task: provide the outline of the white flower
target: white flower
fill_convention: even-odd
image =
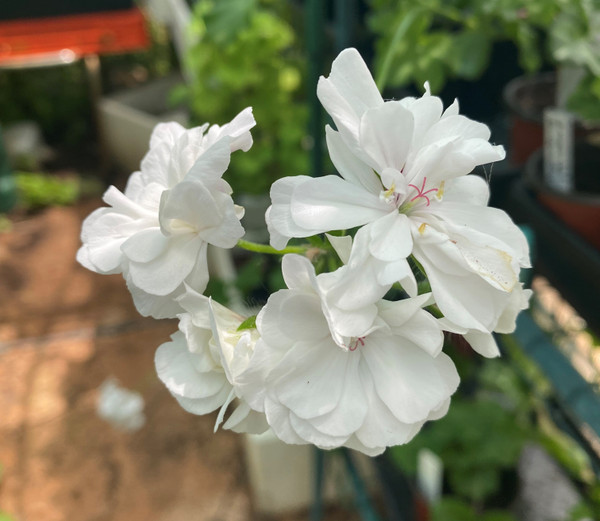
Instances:
[[[256,124],[249,107],[228,124],[221,127],[214,125],[207,130],[207,125],[187,130],[176,123],[158,124],[153,133],[149,151],[142,162],[140,171],[131,175],[124,193],[111,186],[104,195],[104,200],[110,207],[96,210],[84,221],[82,229],[82,245],[77,255],[77,260],[87,268],[102,274],[123,273],[140,314],[157,318],[173,317],[182,310],[174,299],[183,293],[185,283],[202,293],[208,281],[206,254],[208,244],[226,248],[232,248],[245,233],[239,221],[243,214],[243,208],[235,206],[230,196],[232,189],[221,177],[228,167],[231,152],[239,149],[248,150],[252,143],[249,129]]]
[[[495,332],[503,334],[509,334],[515,331],[516,327],[516,318],[520,311],[526,309],[529,305],[529,300],[532,294],[532,290],[523,288],[523,284],[519,282],[510,293],[508,301],[506,302],[501,314],[490,328]],[[492,333],[462,327],[457,325],[447,318],[444,317],[437,320],[443,330],[462,335],[472,348],[484,357],[491,358],[499,356],[500,352],[498,346]]]
[[[437,304],[446,316],[461,327],[489,332],[508,304],[510,293],[517,283],[520,267],[529,265],[527,242],[523,234],[503,211],[486,207],[489,195],[486,183],[479,177],[467,176],[475,166],[504,158],[504,148],[489,144],[489,128],[458,114],[457,101],[443,112],[442,101],[427,91],[423,97],[384,102],[359,54],[353,48],[342,52],[333,63],[331,76],[319,80],[318,95],[339,130],[326,129],[330,157],[341,176],[327,176],[315,179],[304,176],[284,178],[276,182],[271,189],[272,205],[266,214],[273,247],[282,249],[291,237],[305,237],[331,230],[343,230],[359,227],[348,263],[348,291],[355,280],[369,277],[372,285],[380,287],[372,293],[381,295],[396,281],[402,281],[409,295],[416,295],[416,285],[405,260],[412,253],[426,271]]]
[[[443,335],[435,319],[420,308],[430,300],[428,294],[396,302],[380,301],[375,307],[375,316],[363,318],[364,330],[355,330],[352,336],[348,335],[348,323],[338,321],[327,291],[328,281],[324,275],[315,276],[314,270],[308,259],[295,255],[285,255],[282,268],[288,289],[272,294],[257,318],[257,326],[260,336],[247,370],[240,375],[238,388],[253,409],[264,410],[269,424],[277,436],[285,442],[297,444],[311,443],[326,449],[342,446],[353,448],[370,455],[381,453],[388,446],[406,443],[415,435],[426,421],[443,416],[447,410],[451,396],[458,386],[459,379],[451,359],[441,352]]]
[[[105,381],[99,389],[99,393],[97,403],[97,412],[100,417],[110,423],[118,429],[131,432],[139,429],[145,424],[145,417],[143,412],[144,404],[144,400],[140,393],[120,387],[115,380],[111,378]]]
[[[221,408],[215,428],[221,423],[228,405],[234,398],[239,397],[235,388],[239,374],[245,370],[258,336],[256,329],[237,330],[244,320],[244,318],[208,298],[189,289],[180,299],[180,303],[187,312],[180,314],[179,331],[172,335],[171,340],[161,345],[155,354],[155,364],[158,376],[185,410],[194,414],[203,415]],[[267,427],[264,415],[251,410],[247,403],[242,399],[223,427],[238,432],[264,433]]]

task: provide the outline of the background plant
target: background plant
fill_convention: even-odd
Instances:
[[[597,486],[589,457],[578,443],[558,428],[550,415],[548,405],[552,399],[552,388],[537,366],[521,353],[507,336],[503,340],[508,350],[509,358],[475,361],[470,358],[452,356],[457,362],[463,383],[446,416],[438,421],[427,425],[417,437],[407,445],[389,448],[392,459],[404,470],[414,476],[417,468],[417,455],[420,449],[429,449],[443,459],[445,474],[445,495],[433,509],[433,520],[445,521],[479,519],[501,521],[514,519],[507,511],[490,508],[511,499],[510,495],[514,492],[507,484],[516,483],[516,467],[523,447],[528,443],[536,443],[542,446],[580,486],[586,499],[574,512],[573,519],[580,519],[577,514],[597,510]]]
[[[376,79],[380,88],[415,84],[420,88],[425,81],[429,81],[433,92],[439,92],[450,79],[475,81],[496,64],[491,62],[494,42],[511,42],[516,47],[519,65],[527,73],[538,71],[546,64],[557,66],[576,64],[583,68],[583,78],[569,100],[568,107],[573,110],[583,119],[600,119],[600,44],[599,40],[600,12],[591,0],[534,0],[526,3],[521,0],[493,0],[482,2],[475,0],[427,0],[423,2],[412,2],[408,0],[371,0],[370,26],[375,35],[375,59]]]
[[[306,134],[307,109],[303,101],[304,56],[294,27],[291,21],[294,17],[294,7],[292,3],[267,0],[201,0],[195,3],[190,31],[190,38],[196,42],[189,51],[187,61],[193,82],[173,93],[176,100],[186,99],[192,111],[193,124],[200,124],[206,121],[222,122],[230,120],[245,107],[252,106],[256,120],[261,124],[253,132],[254,145],[251,154],[243,154],[232,164],[228,173],[228,180],[239,192],[262,193],[267,191],[274,180],[284,175],[307,173],[307,155],[301,146]]]

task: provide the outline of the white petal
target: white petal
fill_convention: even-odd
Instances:
[[[413,298],[404,299],[396,301],[392,301],[384,300],[377,303],[380,317],[393,328],[397,328],[402,332],[402,326],[413,317],[421,312],[422,307],[431,304],[431,293],[427,293]]]
[[[225,136],[231,136],[230,147],[231,152],[238,150],[248,151],[252,145],[252,137],[250,131],[256,124],[251,107],[247,107],[234,117],[232,121],[222,126],[214,125],[209,128],[205,138],[205,146],[208,148],[215,142]]]
[[[326,137],[327,145],[330,157],[336,169],[344,179],[351,183],[364,188],[371,193],[378,195],[382,189],[381,183],[371,167],[356,157],[350,150],[341,137],[340,134],[327,125],[326,128]]]
[[[409,218],[404,214],[395,211],[373,222],[369,225],[370,237],[369,251],[375,257],[380,260],[390,262],[405,258],[411,253],[413,244],[409,222]]]
[[[375,107],[384,103],[367,67],[359,53],[354,49],[346,49],[339,54],[332,64],[331,74],[328,78],[320,77],[317,87],[317,95],[324,108],[332,117],[338,129],[357,137],[359,120],[362,115],[368,108]]]
[[[376,107],[368,109],[361,118],[359,133],[359,142],[362,149],[372,160],[371,166],[381,172],[384,168],[389,167],[401,171],[404,167],[412,141],[414,122],[413,114],[397,102],[387,102]]]
[[[317,296],[313,294],[307,294],[292,292],[289,298],[285,299],[281,304],[279,312],[279,327],[285,331],[288,336],[297,339],[317,341],[328,335],[329,329],[320,308],[320,302]]]
[[[362,352],[373,376],[374,385],[378,395],[399,421],[407,423],[412,423],[425,420],[432,409],[437,408],[458,386],[459,378],[454,365],[442,352],[435,360],[424,351],[408,342],[404,343],[399,350],[393,338],[375,333],[368,338]]]
[[[159,227],[145,229],[131,236],[122,244],[121,249],[124,254],[131,260],[137,262],[149,262],[164,252],[169,242],[169,238],[162,234]]]
[[[186,131],[186,130],[183,126],[176,122],[160,122],[154,128],[150,140],[150,150],[162,144],[166,144],[173,147],[176,142]]]
[[[277,249],[284,249],[290,237],[306,237],[321,233],[318,229],[307,229],[299,225],[294,221],[291,209],[291,199],[296,187],[312,179],[307,176],[293,176],[279,179],[271,186],[270,197],[271,195],[272,205],[267,211],[265,218],[270,235],[270,244]]]
[[[473,349],[484,357],[491,358],[500,356],[500,352],[492,334],[473,330],[471,330],[464,335],[465,340],[468,342]]]
[[[123,258],[121,247],[126,238],[119,233],[119,228],[124,224],[132,223],[131,218],[116,212],[108,208],[101,208],[96,210],[86,218],[82,226],[82,240],[84,244],[78,254],[78,260],[87,268],[104,274],[120,272]]]
[[[487,206],[489,199],[489,185],[484,179],[476,175],[465,175],[446,181],[443,195],[444,205],[451,202],[480,206]]]
[[[184,310],[182,308],[175,299],[179,288],[174,291],[173,293],[163,297],[159,297],[150,294],[142,290],[133,284],[128,276],[126,279],[127,287],[131,294],[135,306],[137,310],[142,316],[146,317],[150,316],[156,319],[174,318]]]
[[[458,137],[462,139],[468,139],[477,138],[488,141],[491,135],[489,128],[485,124],[477,122],[461,115],[449,115],[438,122],[429,129],[424,136],[422,145],[425,146],[440,141],[444,141],[450,137]]]
[[[317,417],[330,412],[337,406],[344,388],[344,373],[348,355],[329,339],[319,343],[310,343],[298,342],[288,351],[280,363],[281,367],[293,369],[286,371],[270,385],[276,398],[297,416],[306,419]]]
[[[506,307],[503,311],[494,330],[496,332],[506,334],[512,333],[516,328],[516,319],[520,311],[528,308],[529,304],[529,300],[533,293],[531,289],[523,289],[522,284],[518,284],[513,290],[509,297]]]
[[[291,411],[289,414],[290,425],[299,436],[305,441],[313,444],[319,448],[325,450],[341,447],[345,442],[348,437],[344,435],[340,436],[326,435],[315,428],[312,421],[308,421],[298,417]]]
[[[211,179],[220,178],[227,169],[229,165],[231,152],[230,147],[230,137],[224,136],[199,156],[189,171],[184,173],[186,179],[194,179],[204,181]]]
[[[343,388],[338,404],[334,410],[324,415],[312,419],[311,424],[320,432],[328,436],[339,436],[348,437],[362,426],[368,411],[368,402],[362,384],[359,371],[359,367],[362,357],[357,353],[345,353],[345,366],[339,377],[343,380]]]
[[[416,100],[407,107],[413,115],[414,121],[414,128],[412,142],[412,148],[419,148],[426,133],[433,125],[439,121],[442,114],[443,105],[441,99],[435,96],[428,96],[424,96]]]
[[[301,290],[312,291],[316,284],[316,280],[314,268],[309,260],[305,257],[295,254],[288,254],[283,257],[282,262],[282,274],[285,282],[288,288]]]
[[[202,243],[201,239],[191,234],[171,238],[168,246],[163,253],[153,260],[147,263],[130,262],[129,267],[132,282],[141,289],[154,295],[166,295],[174,291],[192,271],[200,252]]]
[[[345,236],[339,237],[326,234],[327,238],[337,254],[341,261],[345,264],[347,264],[349,260],[352,246],[352,236]]]
[[[471,269],[494,287],[500,290],[510,292],[518,282],[518,264],[509,252],[490,246],[484,246],[472,242],[465,238],[455,237],[456,245]]]
[[[376,219],[389,212],[389,206],[375,195],[361,187],[352,184],[336,176],[326,176],[319,178],[314,178],[296,187],[291,200],[291,212],[293,220],[297,225],[306,229],[317,230],[321,232],[346,229],[365,224]]]
[[[245,401],[242,401],[229,417],[223,426],[224,429],[229,429],[235,432],[239,433],[260,434],[266,431],[269,427],[264,413],[260,413],[251,409]]]
[[[212,397],[220,393],[224,386],[231,388],[223,373],[212,372],[200,373],[194,370],[190,360],[191,354],[187,349],[184,340],[175,333],[173,341],[162,344],[157,350],[155,357],[155,363],[158,376],[173,394],[185,398],[198,400]],[[215,409],[205,410],[209,412]]]
[[[499,316],[506,300],[507,294],[496,289],[477,275],[463,271],[463,275],[447,272],[453,269],[459,270],[459,264],[453,264],[449,257],[445,255],[443,249],[437,248],[430,248],[427,252],[427,257],[422,255],[422,250],[415,249],[414,254],[418,261],[423,265],[428,277],[436,303],[444,315],[456,324],[469,329],[476,329],[483,332],[491,331]],[[440,268],[446,269],[444,273]]]
[[[268,423],[277,437],[286,443],[291,444],[305,444],[309,443],[298,435],[291,425],[290,420],[290,411],[278,402],[267,397],[265,400],[265,405],[264,407],[267,420]]]
[[[449,230],[467,237],[472,241],[483,246],[494,247],[515,256],[519,264],[525,267],[529,267],[529,247],[525,235],[504,211],[490,207],[484,207],[456,202],[444,202],[444,204],[438,205],[435,210],[435,214],[443,219],[452,226]]]
[[[245,232],[237,215],[230,196],[222,193],[218,193],[214,195],[215,202],[221,213],[221,219],[217,226],[207,228],[200,230],[199,235],[204,240],[214,246],[222,248],[233,248],[244,235]],[[206,221],[206,212],[202,212],[203,218]]]

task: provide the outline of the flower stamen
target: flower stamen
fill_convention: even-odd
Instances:
[[[426,181],[427,177],[424,177],[422,185],[420,189],[415,185],[411,184],[407,185],[414,188],[417,192],[417,195],[410,199],[410,203],[420,198],[424,198],[427,202],[426,206],[430,206],[430,200],[427,194],[438,191],[438,188],[433,188],[428,190],[424,192]]]

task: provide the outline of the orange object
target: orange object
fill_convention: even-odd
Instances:
[[[69,56],[78,58],[89,54],[101,54],[140,50],[148,47],[149,43],[144,15],[137,7],[132,9],[22,20],[13,20],[0,22],[0,65],[9,65],[13,63],[26,62],[39,58],[63,55],[67,62]]]

